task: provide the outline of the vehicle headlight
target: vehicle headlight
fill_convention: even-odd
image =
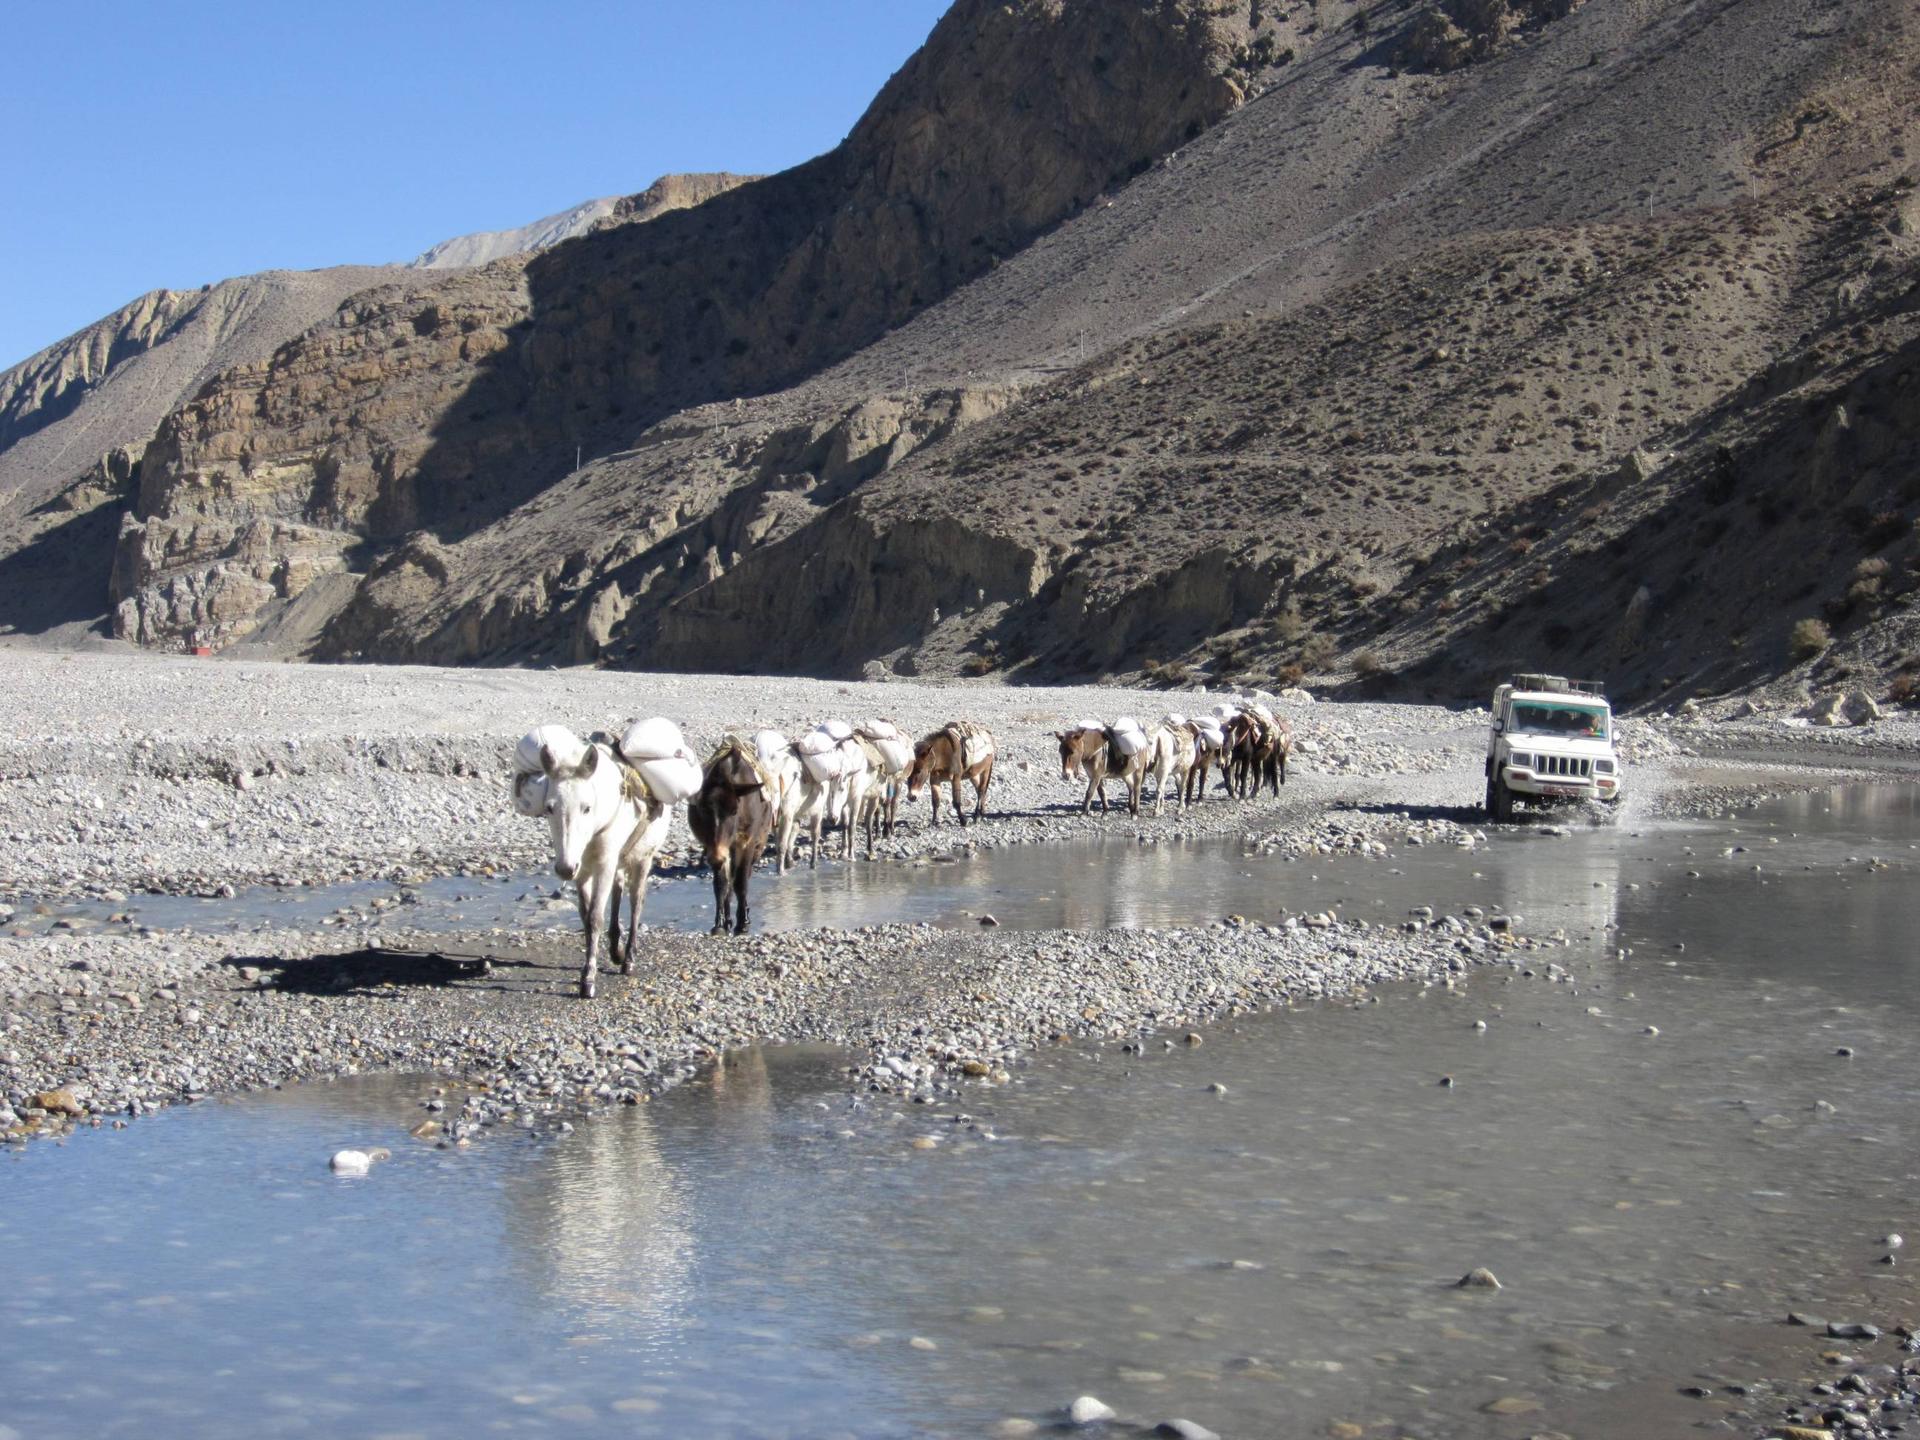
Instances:
[[[1609,759],[1599,759],[1594,762],[1594,768],[1597,773],[1610,774],[1614,773],[1616,769],[1616,761]]]
[[[1534,759],[1530,754],[1514,752],[1510,754],[1508,760],[1510,766],[1525,768],[1531,768]]]

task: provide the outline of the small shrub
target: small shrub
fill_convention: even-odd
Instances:
[[[1309,670],[1321,670],[1331,663],[1335,653],[1335,647],[1330,638],[1320,634],[1307,636],[1300,648],[1298,656],[1299,662]]]
[[[1808,617],[1795,623],[1789,635],[1789,651],[1793,660],[1797,663],[1812,659],[1825,651],[1832,642],[1831,632],[1827,624],[1816,618]]]
[[[1891,567],[1887,559],[1875,556],[1861,560],[1856,566],[1853,573],[1855,581],[1878,580],[1883,579],[1889,572]]]
[[[1888,698],[1891,703],[1910,708],[1920,705],[1920,674],[1913,671],[1906,671],[1895,676],[1888,689]]]
[[[1361,651],[1353,657],[1351,664],[1356,675],[1364,679],[1376,678],[1388,674],[1388,666],[1376,653],[1370,649]]]
[[[1307,625],[1297,608],[1290,604],[1269,620],[1267,626],[1268,632],[1273,639],[1284,644],[1292,644],[1299,641],[1306,633]]]
[[[960,666],[960,670],[963,675],[971,677],[985,676],[994,670],[996,662],[993,656],[981,654],[975,654],[967,657]]]
[[[1280,667],[1275,673],[1275,680],[1282,688],[1297,686],[1304,679],[1306,672],[1303,666],[1297,663],[1289,663]]]
[[[1536,542],[1525,536],[1516,536],[1510,543],[1508,547],[1509,553],[1516,557],[1526,557],[1534,548]]]

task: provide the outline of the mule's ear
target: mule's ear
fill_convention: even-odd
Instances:
[[[551,776],[558,768],[557,758],[551,744],[543,744],[540,751],[540,759],[543,771]]]
[[[743,796],[763,788],[762,782],[756,780],[748,783],[732,783],[731,788],[735,794]]]
[[[589,745],[577,772],[581,778],[590,777],[595,773],[599,763],[600,750],[597,745]]]

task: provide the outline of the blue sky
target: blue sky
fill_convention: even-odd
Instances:
[[[485,0],[334,0],[309,5],[257,0],[95,0],[55,6],[14,2],[0,21],[0,131],[9,138],[0,194],[0,369],[20,360],[154,287],[185,288],[260,270],[405,260],[450,235],[522,224],[596,196],[634,192],[670,171],[773,172],[837,144],[884,82],[924,40],[948,0],[560,0],[552,5]]]

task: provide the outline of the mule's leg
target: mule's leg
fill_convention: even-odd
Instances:
[[[623,889],[617,868],[612,879],[606,942],[609,964],[619,960],[621,946],[621,929],[620,920]]]
[[[748,886],[752,865],[741,865],[735,880],[736,921],[733,933],[742,935],[748,932]]]
[[[1278,778],[1281,785],[1285,785],[1287,778],[1287,765],[1288,753],[1285,749],[1279,753],[1279,763]]]
[[[951,778],[951,795],[953,814],[963,830],[968,822],[963,800],[963,772],[956,770]]]
[[[719,851],[710,861],[716,910],[714,923],[710,931],[713,936],[727,934],[728,918],[728,904],[731,890],[730,875],[731,866],[725,851]]]
[[[620,957],[621,974],[632,975],[637,944],[637,931],[640,924],[646,886],[656,856],[649,852],[640,862],[637,872],[630,877],[628,901],[628,921],[625,950]]]
[[[820,851],[823,820],[823,809],[816,809],[810,818],[809,829],[811,849],[809,863],[810,868],[817,868]]]
[[[617,887],[611,875],[603,872],[583,877],[582,888],[588,913],[586,955],[579,985],[580,997],[594,999],[600,947],[607,931],[609,902]]]
[[[986,799],[993,773],[993,760],[989,757],[984,771],[976,783],[976,792],[975,813],[976,819],[984,820]]]
[[[930,778],[928,782],[928,789],[931,806],[931,816],[930,827],[937,829],[939,822],[938,814],[939,806],[939,792],[938,783]]]

